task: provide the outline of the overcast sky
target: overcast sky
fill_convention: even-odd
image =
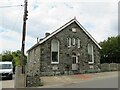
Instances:
[[[116,36],[118,33],[118,1],[116,0],[59,0],[61,1],[53,0],[45,0],[47,1],[41,0],[28,0],[28,12],[27,29],[26,40],[25,47],[25,51],[27,50],[37,42],[37,37],[40,38],[44,37],[45,32],[50,32],[50,33],[54,31],[75,17],[77,18],[77,19],[95,39],[99,42],[104,40],[111,36]],[[22,28],[23,18],[23,14],[24,8],[21,6],[17,6],[15,5],[22,5],[24,4],[24,0],[0,0],[0,53],[5,50],[12,50],[10,51],[20,50],[21,48]],[[6,7],[8,6],[16,6],[16,7]]]

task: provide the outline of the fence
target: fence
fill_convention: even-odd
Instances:
[[[119,71],[120,69],[120,64],[118,63],[113,63],[107,64],[109,63],[103,63],[105,64],[101,64],[101,71],[104,71],[102,72],[107,71]]]

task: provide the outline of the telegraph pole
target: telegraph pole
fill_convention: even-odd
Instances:
[[[22,73],[25,73],[25,63],[24,62],[25,56],[24,52],[25,48],[25,43],[26,29],[26,20],[28,19],[27,16],[28,16],[27,3],[28,3],[27,0],[25,0],[24,3],[24,10],[23,21],[23,25],[22,38],[22,43],[21,52],[20,61],[22,68]]]

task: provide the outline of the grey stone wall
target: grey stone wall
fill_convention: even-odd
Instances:
[[[40,66],[40,71],[43,76],[43,72],[45,76],[46,75],[54,75],[56,71],[57,72],[61,74],[65,74],[66,66],[69,66],[69,71],[71,74],[75,73],[71,70],[72,60],[72,54],[73,52],[77,54],[80,54],[79,59],[78,59],[79,61],[79,65],[78,63],[79,70],[75,72],[80,73],[81,73],[86,70],[90,69],[90,65],[88,63],[88,51],[87,53],[88,48],[87,47],[89,43],[93,45],[94,53],[94,64],[92,64],[93,68],[94,69],[98,69],[100,64],[100,59],[99,50],[98,48],[93,42],[81,29],[77,24],[74,23],[64,29],[60,32],[58,33],[54,36],[49,39],[42,44],[40,45],[41,49]],[[51,40],[53,39],[58,39],[59,41],[59,64],[51,64]],[[75,46],[69,47],[67,45],[67,38],[70,38],[68,37],[73,38],[77,38],[75,39],[79,38],[81,41],[81,47],[79,48],[77,48],[77,43]],[[77,32],[72,32],[71,29],[72,27],[73,29],[73,27],[77,29]],[[57,68],[59,69],[55,71],[54,72],[52,68],[55,66],[59,67]],[[44,73],[46,72],[47,74]]]
[[[40,46],[37,47],[31,50],[28,54],[28,59],[26,67],[26,86],[28,87],[37,86],[41,85],[40,74]]]

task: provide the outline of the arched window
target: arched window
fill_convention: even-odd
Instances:
[[[55,39],[54,38],[51,42],[51,63],[54,64],[59,63],[59,41]]]
[[[94,58],[93,49],[93,45],[92,44],[88,44],[88,62],[90,63],[94,63]]]
[[[74,47],[75,43],[75,38],[72,38],[72,44]]]
[[[72,47],[71,46],[72,39],[70,37],[68,38],[67,39],[67,43],[68,47]]]
[[[80,39],[77,39],[78,43],[78,48],[80,48],[80,46],[81,42]]]

